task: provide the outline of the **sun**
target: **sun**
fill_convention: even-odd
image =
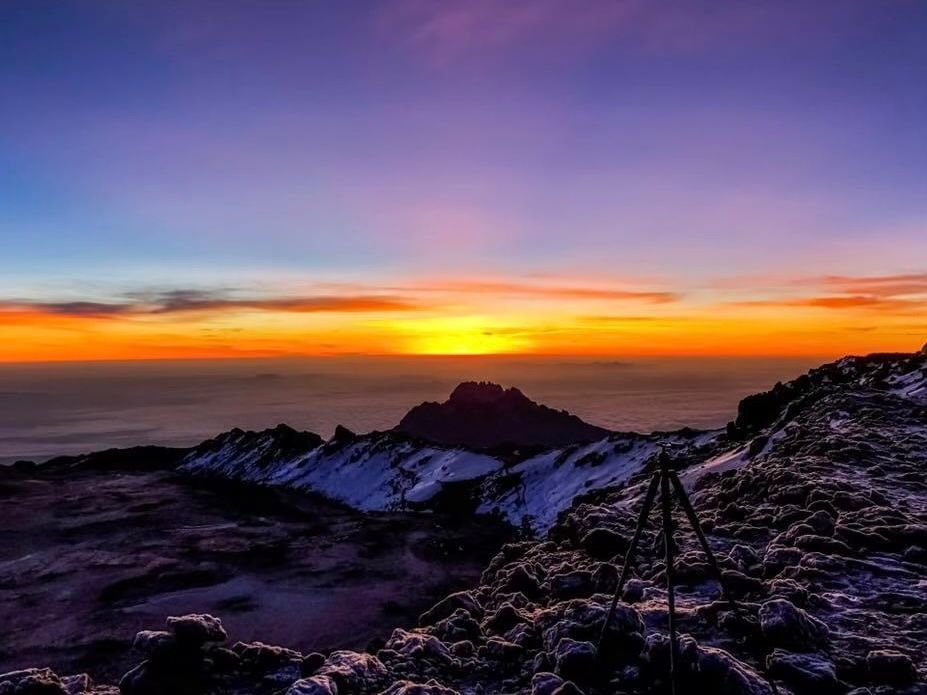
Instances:
[[[422,355],[473,355],[506,354],[526,351],[532,347],[532,342],[526,334],[482,316],[457,316],[453,317],[435,317],[391,322],[391,327],[397,334],[397,339],[404,353]]]

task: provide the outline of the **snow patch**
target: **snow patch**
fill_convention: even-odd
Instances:
[[[546,452],[517,464],[509,472],[520,479],[515,487],[497,499],[487,499],[477,511],[499,513],[512,523],[517,525],[527,522],[536,532],[547,531],[555,522],[559,514],[570,506],[577,495],[591,490],[623,484],[634,474],[642,469],[645,461],[656,454],[658,447],[654,441],[635,435],[625,435],[605,439],[595,443]]]
[[[226,476],[232,479],[267,485],[276,485],[316,492],[364,511],[402,509],[409,503],[422,503],[439,493],[444,484],[478,478],[501,468],[501,462],[493,457],[464,450],[422,446],[409,441],[396,441],[382,435],[362,438],[343,445],[328,443],[289,458],[278,458],[265,468],[256,464],[269,444],[243,449],[231,441],[214,452],[190,454],[179,467],[183,472]]]
[[[744,466],[750,459],[748,455],[749,444],[721,454],[688,469],[682,472],[679,477],[685,488],[690,491],[697,481],[705,475],[711,473],[720,473],[730,470],[736,470]]]

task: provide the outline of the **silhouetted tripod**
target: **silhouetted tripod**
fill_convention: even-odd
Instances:
[[[618,602],[629,574],[631,564],[645,525],[656,498],[657,490],[659,486],[662,511],[662,530],[666,569],[668,614],[668,626],[670,637],[669,672],[671,694],[676,694],[676,678],[675,667],[678,648],[675,621],[675,608],[674,553],[671,487],[683,509],[701,545],[712,573],[720,585],[722,595],[736,613],[740,614],[739,608],[729,593],[718,565],[686,492],[675,470],[670,467],[670,458],[664,448],[659,457],[657,469],[651,479],[643,503],[632,540],[627,550],[617,587],[604,622],[598,643],[598,653],[600,653]]]

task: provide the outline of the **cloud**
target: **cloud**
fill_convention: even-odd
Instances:
[[[860,277],[833,275],[821,279],[822,284],[838,288],[843,292],[851,294],[862,294],[883,297],[893,297],[927,294],[927,273],[911,273],[879,276],[864,276]]]
[[[13,299],[0,300],[0,312],[25,312],[76,318],[112,318],[242,310],[306,313],[369,313],[413,311],[422,307],[419,303],[404,297],[378,294],[281,296],[277,297],[248,297],[222,291],[209,291],[189,289],[177,289],[148,293],[130,293],[125,298],[109,302],[89,301],[44,301]]]
[[[869,295],[839,295],[835,296],[817,296],[788,299],[751,300],[728,303],[730,305],[744,307],[780,307],[803,308],[817,308],[833,310],[858,310],[881,311],[899,314],[918,313],[927,308],[927,300],[901,299],[887,298]]]
[[[30,302],[20,303],[12,302],[0,302],[0,309],[10,308],[28,310],[37,310],[58,315],[80,317],[91,317],[95,318],[113,315],[131,313],[132,305],[89,301],[47,302]]]
[[[804,296],[772,296],[767,298],[727,302],[726,306],[753,307],[811,308],[839,311],[868,311],[899,315],[917,315],[927,310],[927,272],[865,276],[833,275],[780,279],[779,286],[786,285],[790,295],[795,294],[795,288],[809,288]],[[734,288],[745,289],[748,285],[740,278]]]
[[[512,281],[459,280],[461,281],[439,282],[411,288],[428,291],[464,294],[533,297],[551,299],[575,299],[598,300],[636,301],[660,304],[678,301],[680,295],[674,292],[664,291],[638,290],[592,286],[554,284],[535,284]]]
[[[526,54],[559,59],[593,54],[599,47],[625,43],[649,53],[687,53],[735,43],[754,46],[760,43],[778,45],[794,39],[797,27],[824,40],[832,35],[840,37],[853,28],[851,19],[858,8],[848,8],[846,3],[821,3],[812,10],[803,4],[718,3],[677,0],[655,3],[640,0],[469,0],[465,2],[436,2],[432,0],[396,0],[386,4],[375,22],[380,33],[412,50],[433,67],[441,68],[467,60],[492,60],[508,50],[519,60]]]
[[[421,53],[433,65],[442,66],[466,57],[478,56],[505,49],[512,45],[541,37],[546,37],[548,46],[553,42],[589,40],[593,37],[611,31],[639,4],[638,0],[615,0],[611,2],[583,2],[573,3],[563,0],[473,0],[463,3],[444,3],[427,0],[399,0],[387,6],[380,17],[380,30]]]

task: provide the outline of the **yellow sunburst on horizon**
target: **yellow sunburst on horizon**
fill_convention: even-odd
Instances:
[[[398,351],[407,354],[432,355],[475,355],[508,354],[530,350],[535,343],[529,336],[484,316],[454,316],[450,317],[433,317],[390,321],[389,326],[396,334],[401,347]]]

